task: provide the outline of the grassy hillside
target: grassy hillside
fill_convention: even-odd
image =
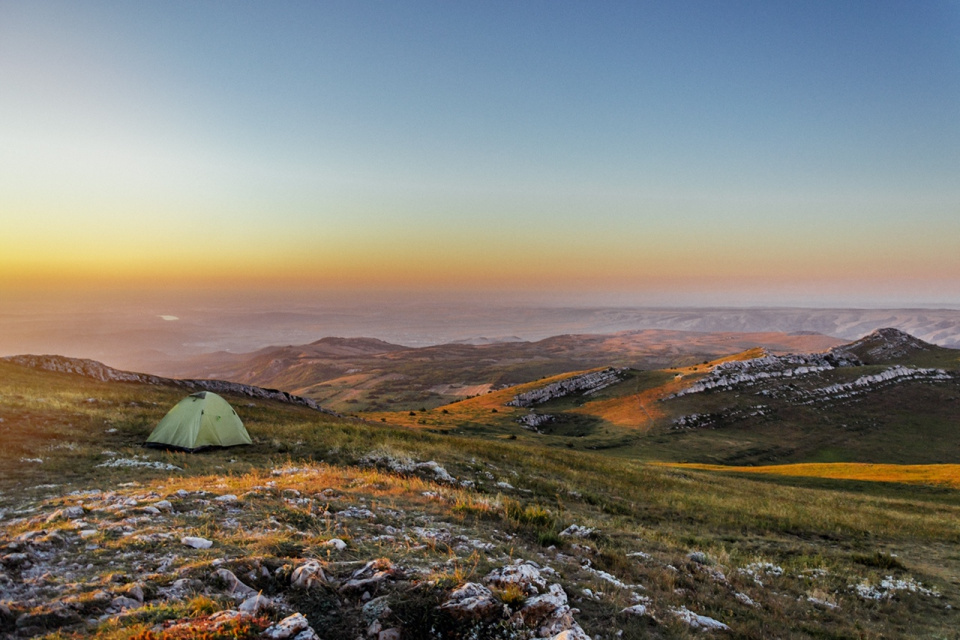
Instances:
[[[229,396],[254,440],[253,446],[190,455],[141,448],[140,443],[183,390],[133,384],[103,383],[0,363],[0,429],[7,445],[0,450],[0,591],[0,633],[24,636],[125,638],[256,637],[267,625],[297,611],[325,638],[365,636],[373,621],[408,638],[538,637],[528,606],[544,603],[531,591],[490,583],[490,573],[519,560],[532,560],[578,611],[565,614],[593,638],[704,637],[694,626],[710,619],[730,628],[709,633],[747,638],[952,637],[960,598],[960,492],[942,487],[904,489],[903,485],[820,480],[820,486],[791,486],[765,476],[730,476],[702,470],[666,468],[578,449],[540,446],[538,438],[565,438],[529,433],[515,439],[469,437],[346,419],[267,401]],[[465,621],[438,607],[463,583],[486,581],[492,586],[497,612]],[[271,600],[270,607],[211,631],[244,598],[231,590],[224,569]],[[490,394],[461,403],[462,416],[487,415],[502,399]],[[316,560],[326,577],[312,586],[294,586],[294,575],[310,560]],[[637,372],[619,385],[655,388],[663,381]],[[188,535],[212,541],[209,549],[192,549],[181,542]],[[601,404],[623,391],[611,386],[593,401]],[[364,590],[388,607],[365,607]],[[561,535],[573,523],[585,529]]]
[[[636,459],[731,465],[760,465],[812,462],[848,462],[910,464],[960,463],[960,352],[907,339],[898,334],[888,344],[871,336],[855,344],[852,353],[874,361],[874,365],[813,367],[802,355],[795,364],[768,363],[777,376],[748,379],[690,393],[696,386],[731,370],[728,376],[741,376],[740,369],[723,369],[727,364],[765,359],[767,352],[756,349],[685,367],[653,371],[625,370],[622,382],[591,395],[576,393],[541,403],[528,410],[506,406],[514,396],[584,372],[573,372],[486,394],[473,399],[423,410],[368,414],[373,419],[393,424],[493,438],[509,438],[546,447],[604,451],[611,455]],[[517,420],[530,413],[551,417],[533,431],[522,426]],[[783,368],[803,372],[780,378]]]
[[[448,344],[413,349],[366,338],[327,338],[305,345],[270,347],[248,354],[212,353],[186,361],[173,373],[180,377],[216,378],[280,389],[309,397],[340,412],[416,410],[422,407],[435,408],[489,389],[519,384],[572,371],[607,366],[653,369],[675,366],[688,366],[759,345],[778,353],[821,350],[843,343],[837,339],[818,334],[794,335],[779,333],[712,333],[648,330],[593,335],[561,335],[534,342],[511,342],[480,345]]]

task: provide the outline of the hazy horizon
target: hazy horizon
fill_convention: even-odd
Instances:
[[[111,366],[166,375],[192,357],[216,351],[251,352],[264,347],[305,344],[326,337],[369,337],[413,348],[482,338],[536,340],[562,334],[605,333],[651,329],[746,333],[813,331],[852,340],[882,326],[894,326],[944,346],[960,347],[960,305],[901,308],[829,308],[757,306],[751,307],[589,305],[542,299],[537,303],[506,297],[486,300],[443,297],[321,295],[275,291],[253,296],[248,292],[187,293],[180,291],[42,296],[36,292],[6,299],[0,311],[0,356],[27,354],[55,354],[99,360]]]

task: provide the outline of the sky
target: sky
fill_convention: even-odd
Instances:
[[[570,303],[768,305],[960,304],[960,3],[955,1],[641,2],[135,2],[0,2],[0,295],[56,295],[60,292],[301,291],[346,295],[542,297]]]

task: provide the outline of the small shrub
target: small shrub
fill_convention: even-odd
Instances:
[[[518,583],[509,583],[502,589],[496,588],[492,589],[493,593],[505,604],[513,610],[519,609],[526,602],[526,594],[523,588]]]
[[[553,527],[555,523],[555,518],[549,511],[540,505],[529,505],[524,507],[522,504],[514,500],[508,500],[505,504],[505,508],[507,517],[518,525],[528,525],[539,529],[542,528]]]
[[[537,533],[537,541],[540,546],[546,547],[562,545],[563,541],[558,532],[554,529],[547,530],[542,530]]]
[[[900,569],[901,570],[907,568],[894,556],[877,550],[872,554],[862,554],[854,555],[852,559],[859,564],[886,570]]]

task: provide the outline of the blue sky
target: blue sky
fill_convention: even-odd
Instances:
[[[606,293],[628,299],[794,302],[821,298],[960,303],[960,4],[953,2],[416,3],[298,2],[0,2],[0,169],[5,230],[0,243],[0,287],[179,286],[188,279],[212,286],[287,285],[318,289],[551,291],[562,298]]]

